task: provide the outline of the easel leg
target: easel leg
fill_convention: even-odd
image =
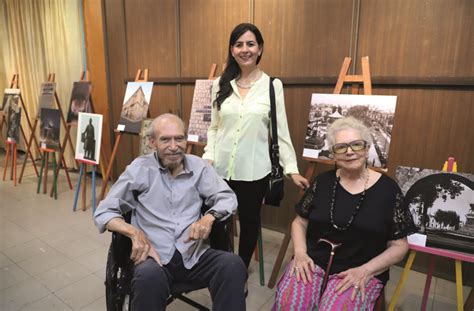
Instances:
[[[18,185],[17,184],[17,145],[16,143],[12,145],[13,151],[13,174],[14,186]]]
[[[39,176],[35,161],[35,160],[32,153],[31,148],[30,149],[26,155],[26,157],[30,156],[31,160],[32,160],[33,166],[36,176]],[[20,128],[24,141],[27,141],[26,136],[22,127],[21,125]],[[39,149],[38,147],[37,145],[37,149]]]
[[[456,280],[456,289],[457,305],[457,309],[458,311],[462,311],[464,302],[463,299],[463,295],[462,268],[462,264],[461,260],[457,259],[455,260]]]
[[[436,258],[432,255],[430,255],[429,261],[429,265],[427,273],[422,301],[421,310],[426,310],[429,294],[432,279],[433,271],[434,271]]]
[[[60,142],[59,149],[59,157],[60,161],[63,161],[64,159],[64,152],[66,147],[67,139],[70,135],[69,135],[71,127],[69,124],[66,128],[66,133],[64,138],[62,144]],[[66,176],[68,180],[70,188],[71,189],[72,189],[72,185],[70,181],[69,174],[68,176],[67,168],[64,163],[64,168],[66,172]],[[59,164],[54,173],[57,176],[59,176],[60,167]],[[53,192],[51,190],[50,196],[54,195],[53,194]]]
[[[82,177],[85,163],[81,163],[80,166],[79,178],[77,183],[75,195],[74,200],[73,211],[76,211],[77,204],[79,193],[81,187]]]
[[[87,164],[84,164],[83,184],[82,195],[82,211],[86,211],[86,197],[87,179]]]
[[[57,187],[58,175],[54,174],[55,171],[56,173],[56,168],[58,164],[56,160],[56,154],[54,153],[52,154],[53,158],[53,183],[52,192],[54,193],[54,197],[57,201]]]
[[[92,169],[92,206],[93,211],[92,215],[94,215],[96,208],[96,170],[97,166],[93,164]]]
[[[45,162],[45,169],[43,179],[44,177],[43,184],[43,194],[46,194],[47,192],[47,181],[48,177],[49,159],[49,152],[45,152],[46,161]]]
[[[121,133],[119,132],[117,136],[117,137],[109,163],[107,169],[106,174],[103,178],[103,182],[101,191],[100,196],[100,202],[105,196],[105,194],[107,187],[112,166],[116,155],[121,138]]]
[[[4,162],[4,166],[3,181],[5,181],[6,177],[8,162],[10,151],[10,144],[7,144],[6,149],[6,153]]]
[[[38,178],[37,194],[39,194],[40,193],[42,178],[44,168],[45,164],[46,155],[44,153],[41,160],[41,166]]]
[[[280,271],[281,266],[285,255],[289,245],[289,243],[291,239],[291,221],[286,232],[283,240],[273,268],[272,273],[269,280],[268,286],[269,288],[273,288],[276,284],[276,280]]]
[[[9,147],[10,149],[11,147],[11,161],[10,176],[10,180],[13,180],[14,174],[15,157],[14,150],[14,143],[11,143]]]
[[[64,158],[64,155],[60,161],[62,162],[63,168],[65,172],[66,176],[69,186],[69,187],[72,191],[73,188],[70,177],[68,171],[68,167]]]
[[[35,119],[35,120],[30,138],[27,144],[26,153],[22,166],[19,179],[19,183],[21,183],[24,172],[28,158],[28,155],[31,149],[32,141],[33,143],[33,137],[35,136],[36,126],[37,128],[38,119]]]
[[[412,250],[411,250],[407,261],[395,291],[390,302],[389,306],[388,311],[393,311],[399,298],[401,291],[402,288],[407,278],[412,265],[416,255],[416,251]]]

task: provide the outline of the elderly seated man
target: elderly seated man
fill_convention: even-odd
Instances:
[[[113,186],[107,196],[99,205],[94,216],[97,227],[102,233],[106,229],[128,236],[132,242],[131,258],[135,263],[134,275],[132,280],[133,298],[132,303],[134,310],[164,310],[172,282],[185,282],[208,287],[212,298],[214,310],[245,310],[244,286],[247,276],[247,271],[240,257],[232,253],[211,249],[204,240],[209,236],[213,222],[217,220],[223,220],[235,213],[237,202],[234,193],[206,161],[198,157],[185,154],[186,141],[184,124],[180,118],[171,114],[163,114],[155,119],[150,126],[150,143],[157,149],[155,153],[139,157],[131,163]],[[127,224],[121,215],[132,210],[131,224]],[[202,201],[211,208],[201,217]]]

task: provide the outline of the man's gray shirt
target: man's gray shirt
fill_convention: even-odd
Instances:
[[[223,215],[225,219],[236,212],[237,202],[235,195],[223,179],[219,177],[207,161],[192,155],[186,155],[184,161],[184,170],[173,179],[168,170],[161,166],[154,153],[135,159],[126,169],[113,186],[105,199],[101,201],[94,215],[96,224],[100,232],[104,232],[107,224],[112,218],[116,218],[127,212],[132,211],[131,224],[144,232],[158,253],[164,266],[170,261],[176,249],[181,253],[185,267],[191,269],[209,246],[201,240],[185,242],[189,235],[189,226],[201,217],[201,207],[203,202],[213,210]]]

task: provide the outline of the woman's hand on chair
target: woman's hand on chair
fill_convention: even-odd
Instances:
[[[313,261],[305,251],[300,253],[296,252],[292,263],[292,267],[290,273],[296,275],[297,282],[301,281],[305,284],[308,282],[312,283],[312,276],[315,271],[315,265]]]
[[[135,265],[145,261],[147,257],[151,257],[161,266],[162,266],[160,258],[153,246],[148,239],[144,233],[144,232],[136,228],[131,236],[132,244],[132,249],[130,258],[134,261]]]
[[[367,268],[363,266],[358,267],[352,268],[339,273],[338,276],[340,280],[336,287],[336,293],[339,294],[343,293],[346,290],[351,287],[353,287],[353,291],[351,295],[351,300],[354,300],[359,291],[363,302],[365,298],[365,287],[372,276],[370,272]]]

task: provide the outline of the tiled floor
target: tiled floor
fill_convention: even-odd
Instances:
[[[44,194],[36,194],[36,179],[30,167],[22,180],[22,184],[15,187],[11,181],[0,181],[0,310],[10,311],[19,310],[105,310],[104,281],[106,255],[110,240],[110,233],[99,234],[93,224],[90,207],[84,212],[80,210],[72,212],[74,191],[68,189],[63,173],[59,181],[59,198],[55,200]],[[274,290],[259,284],[258,263],[253,261],[250,268],[249,287],[249,294],[247,301],[247,310],[270,310],[273,302]],[[428,310],[456,310],[456,295],[454,283],[440,279],[434,278],[431,289]],[[415,310],[420,308],[424,284],[424,274],[412,272],[398,302],[398,310]],[[280,233],[263,229],[265,277],[268,281],[283,235]],[[392,295],[402,269],[394,266],[391,271],[391,279],[386,288],[387,302]],[[206,306],[212,304],[207,290],[201,290],[188,294]],[[169,306],[168,310],[192,310],[182,302],[176,301]],[[464,287],[464,298],[468,295],[470,288]],[[3,165],[3,152],[0,151],[0,165]],[[77,174],[71,174],[75,185]],[[289,251],[284,262],[290,258]]]

